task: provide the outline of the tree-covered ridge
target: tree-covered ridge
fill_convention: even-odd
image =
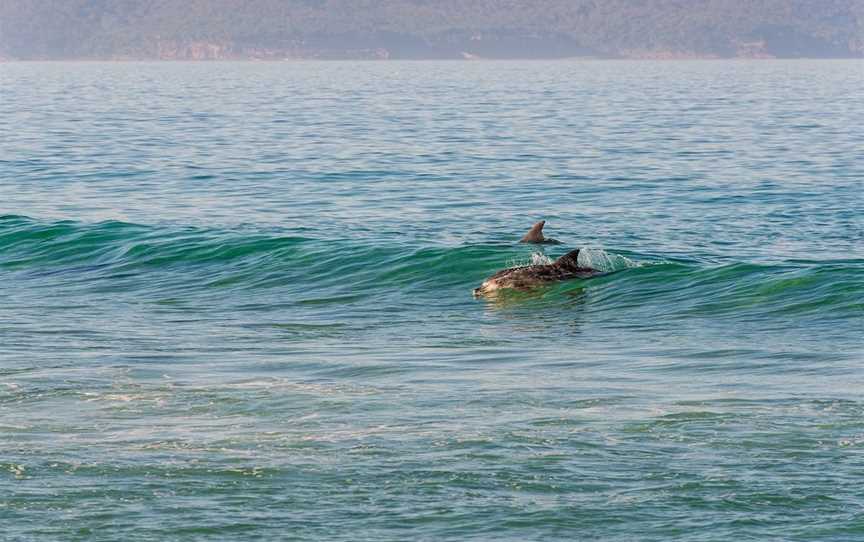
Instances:
[[[40,59],[45,58],[433,58],[602,56],[615,57],[711,57],[758,56],[797,57],[864,57],[864,0],[470,0],[209,0],[3,0],[0,4],[0,58]]]

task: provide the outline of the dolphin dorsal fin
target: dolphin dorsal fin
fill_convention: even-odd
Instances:
[[[520,242],[529,243],[540,243],[545,240],[542,231],[545,224],[545,220],[541,220],[532,226],[528,233],[520,240]]]
[[[568,265],[572,267],[579,267],[578,262],[578,257],[581,249],[575,249],[560,257],[554,262],[557,265]]]

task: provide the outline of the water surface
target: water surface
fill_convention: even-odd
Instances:
[[[34,63],[0,64],[0,523],[8,540],[699,540],[851,540],[864,537],[864,155],[863,63],[859,61],[561,62]],[[561,254],[585,246],[614,273],[519,296],[475,301],[470,290],[501,267]],[[539,218],[562,246],[532,247],[515,242]]]

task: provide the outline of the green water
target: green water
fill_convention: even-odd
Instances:
[[[461,63],[0,63],[0,540],[821,540],[864,540],[864,110],[855,106],[864,87],[864,63],[843,62],[559,62]],[[499,268],[557,257],[578,246],[607,274],[489,300],[474,299],[470,291]],[[529,246],[516,242],[539,218],[561,245]]]

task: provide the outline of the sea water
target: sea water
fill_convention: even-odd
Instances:
[[[860,61],[717,61],[695,62],[556,61],[548,62],[19,63],[0,65],[0,540],[605,540],[864,540],[864,64]],[[510,264],[549,261],[578,246],[606,275],[499,299],[474,299],[471,292],[485,277]],[[517,240],[540,219],[560,245],[525,246]]]

